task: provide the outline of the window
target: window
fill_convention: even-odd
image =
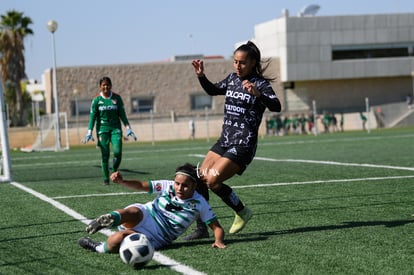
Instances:
[[[73,100],[71,103],[71,112],[72,116],[76,116],[76,108],[78,108],[78,115],[82,116],[83,115],[89,115],[90,113],[90,108],[92,100],[88,99],[83,99],[85,100],[79,99],[77,100]]]
[[[148,113],[152,110],[154,110],[154,98],[142,97],[144,98],[138,97],[140,98],[131,98],[131,109],[132,113]]]
[[[404,57],[413,56],[414,43],[397,43],[393,44],[364,45],[335,46],[333,46],[332,53],[332,60],[339,60],[362,59],[381,58]]]
[[[206,107],[210,109],[212,108],[212,97],[208,95],[191,95],[191,100],[190,98],[191,104],[191,108],[192,110],[196,110],[205,109]]]

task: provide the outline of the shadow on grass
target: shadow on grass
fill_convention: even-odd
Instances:
[[[245,234],[239,234],[239,236],[249,236],[254,235],[265,236],[280,235],[301,233],[321,231],[330,230],[337,230],[353,228],[361,227],[378,226],[384,226],[389,228],[393,227],[402,226],[407,224],[414,223],[414,220],[394,220],[392,221],[353,221],[345,222],[341,224],[337,225],[313,226],[296,228],[292,229],[275,231],[261,232]]]
[[[0,227],[0,230],[15,229],[32,227],[48,225],[52,226],[57,225],[61,225],[65,223],[72,223],[76,224],[80,221],[77,219],[61,219],[63,220],[50,221],[39,223],[21,223],[17,225],[13,225],[9,226],[9,225]]]
[[[123,172],[133,174],[137,174],[146,175],[151,173],[140,171],[128,169],[117,169],[121,172]],[[101,167],[102,166],[96,165],[93,167],[101,169]]]
[[[361,227],[376,226],[384,226],[390,228],[409,224],[414,223],[414,220],[393,220],[391,221],[354,221],[344,222],[343,224],[335,225],[315,226],[303,227],[285,230],[280,230],[263,232],[249,233],[240,233],[236,235],[231,236],[230,238],[226,238],[225,242],[227,245],[240,242],[251,242],[262,241],[266,240],[271,236],[302,233],[311,232],[323,231],[328,230],[337,230]],[[208,238],[210,239],[196,240],[187,242],[183,241],[178,241],[167,247],[162,250],[179,249],[177,248],[185,247],[203,245],[211,245],[214,241],[213,237]]]

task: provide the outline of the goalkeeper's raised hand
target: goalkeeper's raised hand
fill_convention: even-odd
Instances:
[[[94,139],[92,135],[92,133],[89,129],[87,133],[85,136],[82,140],[82,143],[85,144],[89,141],[91,140],[94,141]]]
[[[128,137],[132,137],[136,142],[137,138],[133,131],[132,132],[131,128],[127,128],[126,137],[128,140]]]

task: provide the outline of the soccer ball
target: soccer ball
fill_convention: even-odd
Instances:
[[[154,249],[151,243],[145,235],[141,233],[135,233],[131,234],[124,238],[121,244],[119,252],[121,260],[125,263],[135,268],[140,268],[147,264],[152,258],[154,253]]]

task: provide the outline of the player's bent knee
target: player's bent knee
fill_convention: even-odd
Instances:
[[[212,190],[214,192],[215,192],[221,189],[222,184],[217,182],[212,182],[211,184],[207,183],[207,184],[211,191]]]
[[[114,253],[118,252],[121,244],[124,238],[129,235],[135,233],[135,231],[131,230],[122,230],[124,231],[120,231],[116,232],[110,236],[108,237],[107,244],[107,248],[109,252]]]

